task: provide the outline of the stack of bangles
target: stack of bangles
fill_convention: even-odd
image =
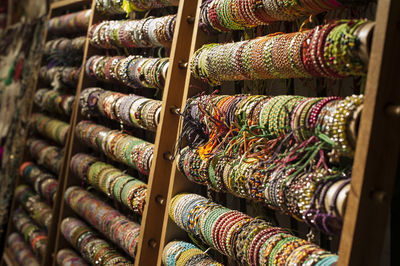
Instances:
[[[24,208],[32,219],[38,224],[42,226],[47,232],[50,227],[52,220],[52,210],[46,203],[41,200],[39,196],[31,190],[28,186],[24,185],[19,185],[15,190],[15,196],[18,201]]]
[[[191,60],[190,67],[193,76],[204,80],[213,85],[219,85],[224,81],[266,79],[300,78],[323,77],[337,79],[349,76],[360,76],[365,75],[368,58],[360,47],[369,45],[360,33],[366,31],[371,32],[373,23],[366,20],[340,20],[309,30],[286,34],[275,34],[250,40],[225,44],[207,44],[196,51]]]
[[[49,117],[40,113],[34,113],[31,117],[31,125],[34,129],[36,131],[41,135],[61,145],[65,145],[66,138],[70,127],[68,123]]]
[[[257,142],[272,140],[279,142],[289,138],[293,142],[300,144],[313,138],[318,141],[326,142],[330,147],[329,157],[331,162],[337,162],[341,156],[353,158],[357,135],[357,125],[363,109],[363,95],[352,95],[343,99],[339,97],[319,97],[311,98],[290,95],[274,96],[252,95],[215,95],[189,99],[183,114],[184,118],[182,135],[190,138],[191,147],[196,146],[203,158],[211,151],[216,150],[222,146],[238,144],[242,141],[250,141],[257,147]],[[192,141],[194,137],[189,136],[196,133],[200,135],[196,139],[198,144]],[[251,155],[251,150],[246,152]]]
[[[58,186],[58,182],[53,175],[45,171],[33,163],[31,162],[24,162],[20,167],[20,175],[24,177],[27,182],[32,185],[37,193],[50,205],[54,202]]]
[[[139,238],[140,229],[140,225],[131,221],[119,212],[95,197],[93,195],[79,187],[71,187],[66,190],[64,197],[67,204],[78,214],[85,220],[102,233],[115,244],[121,248],[134,259],[135,255]]]
[[[357,2],[357,0],[350,1],[334,0],[298,0],[294,1],[258,0],[208,0],[201,6],[201,12],[200,25],[222,32],[233,30],[242,30],[261,25],[266,25],[272,22],[281,21],[292,21],[302,17],[306,17],[326,11],[343,8],[342,1],[348,5],[352,2]]]
[[[66,217],[61,224],[61,231],[65,238],[75,249],[79,251],[81,256],[87,261],[94,265],[106,266],[111,265],[128,265],[133,266],[133,263],[105,240],[101,238],[97,232],[80,220],[72,217]]]
[[[17,230],[20,234],[24,236],[25,242],[29,244],[34,253],[38,256],[43,257],[46,251],[47,241],[47,236],[45,232],[39,227],[36,224],[23,210],[22,208],[17,208],[13,214],[13,222]]]
[[[102,151],[106,156],[113,160],[124,164],[137,170],[146,175],[150,174],[149,173],[153,158],[154,145],[148,142],[117,130],[111,130],[103,126],[94,123],[90,121],[80,121],[76,127],[76,135],[86,145],[98,151]]]
[[[48,32],[52,34],[59,35],[77,33],[85,33],[88,27],[91,13],[90,9],[86,10],[80,11],[79,12],[71,13],[61,16],[52,18],[47,22],[47,28]]]
[[[101,162],[96,158],[86,154],[78,153],[72,157],[70,165],[71,170],[74,174],[100,191],[124,205],[134,212],[141,215],[143,213],[147,191],[147,185],[141,181],[108,164]]]
[[[242,265],[331,265],[336,263],[338,257],[331,253],[322,249],[315,244],[294,236],[284,229],[277,227],[273,227],[270,223],[260,219],[256,219],[238,211],[231,210],[208,200],[200,195],[183,193],[175,196],[171,201],[169,208],[169,216],[179,227],[192,234],[198,237],[205,243],[212,247],[221,253],[234,259]]]
[[[15,233],[10,234],[7,241],[7,244],[9,248],[12,252],[18,264],[18,265],[25,266],[38,266],[40,265],[36,257],[32,252],[28,245],[25,243],[23,239],[19,233],[13,232]]]
[[[126,57],[118,56],[112,57],[96,55],[89,58],[86,62],[85,68],[86,74],[101,81],[116,83],[121,83],[129,87],[135,88],[139,88],[143,87],[148,88],[157,88],[162,89],[164,85],[169,63],[169,58],[143,58],[137,55],[133,55]]]
[[[73,52],[82,54],[84,45],[86,41],[86,36],[82,36],[72,39],[64,38],[60,38],[56,39],[46,42],[44,49],[44,55],[49,56],[53,54],[58,53],[61,51],[65,53],[67,52],[69,53]]]
[[[162,257],[162,263],[166,266],[175,266],[196,265],[219,266],[223,266],[223,264],[219,263],[213,259],[202,250],[190,243],[182,241],[172,241],[165,246],[163,250]]]
[[[121,47],[131,48],[144,47],[167,47],[171,46],[176,19],[176,15],[171,15],[158,18],[149,17],[139,20],[122,20],[104,21],[92,26],[89,31],[89,39],[91,44],[96,47],[107,49]]]
[[[112,14],[122,14],[126,13],[128,14],[132,12],[143,12],[152,9],[156,8],[160,8],[168,6],[176,6],[179,4],[179,0],[131,0],[127,1],[115,0],[96,0],[96,10],[103,13]]]
[[[128,95],[116,92],[104,90],[100,88],[87,88],[81,92],[79,103],[81,108],[82,115],[89,117],[101,115],[107,117],[112,120],[116,120],[123,124],[140,128],[152,131],[156,131],[159,122],[162,105],[162,101],[155,100],[132,94]]]
[[[44,66],[40,68],[40,71],[39,75],[41,79],[42,80],[47,83],[50,84],[54,81],[56,81],[68,87],[73,87],[73,88],[77,85],[81,71],[81,67],[53,67],[49,68],[45,66]]]
[[[37,90],[34,97],[34,103],[42,110],[46,111],[50,113],[55,113],[70,116],[72,112],[72,108],[75,100],[75,96],[73,95],[63,93],[58,90],[51,90],[44,88]]]
[[[342,218],[345,212],[347,197],[350,187],[349,166],[337,164],[345,157],[352,160],[357,134],[356,125],[361,113],[363,97],[354,95],[343,99],[337,97],[317,98],[307,98],[299,96],[251,96],[245,95],[223,96],[214,95],[194,98],[189,100],[183,113],[184,119],[181,137],[187,137],[189,146],[180,149],[177,159],[178,169],[190,180],[218,191],[229,192],[239,197],[246,198],[265,203],[268,207],[279,210],[320,230],[332,234],[340,233]],[[329,163],[324,158],[329,158]]]
[[[27,147],[29,148],[30,154],[35,160],[37,164],[44,167],[50,171],[54,174],[58,175],[60,171],[64,155],[64,150],[58,147],[49,145],[46,141],[38,139],[27,139]]]
[[[310,170],[302,169],[293,162],[285,164],[281,162],[271,163],[239,155],[231,156],[224,155],[223,151],[203,160],[199,156],[198,152],[187,147],[183,149],[177,159],[179,171],[191,181],[200,184],[205,185],[214,190],[228,192],[238,197],[250,199],[263,203],[270,208],[283,212],[323,232],[334,235],[340,234],[347,201],[347,197],[350,189],[350,177],[342,170],[334,170],[313,164]]]
[[[57,254],[56,260],[58,265],[63,266],[88,266],[88,265],[77,253],[70,249],[62,249],[58,251]]]

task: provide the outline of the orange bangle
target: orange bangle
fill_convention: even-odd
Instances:
[[[33,250],[34,248],[35,250],[35,246],[38,241],[43,239],[47,239],[47,236],[43,235],[38,235],[40,236],[36,236],[33,240],[31,244]]]

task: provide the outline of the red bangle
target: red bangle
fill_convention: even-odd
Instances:
[[[33,239],[31,245],[33,250],[34,249],[35,251],[35,246],[38,241],[43,239],[47,239],[47,236],[43,235],[38,235],[40,236],[37,236]]]

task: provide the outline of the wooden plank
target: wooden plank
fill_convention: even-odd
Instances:
[[[175,145],[177,137],[179,121],[179,116],[170,112],[170,107],[180,107],[182,100],[184,87],[186,79],[186,70],[181,64],[187,63],[189,59],[191,37],[194,30],[197,26],[193,20],[199,7],[192,1],[185,1],[180,1],[177,17],[169,63],[169,69],[163,93],[161,119],[156,135],[153,161],[149,177],[147,194],[146,199],[146,205],[142,219],[140,236],[137,255],[136,254],[135,265],[155,265],[157,261],[157,257],[159,250],[163,224],[163,216],[166,208],[165,201],[167,197],[169,184],[169,178],[172,167],[172,162],[164,158],[165,154],[172,151]]]
[[[196,185],[182,175],[177,168],[176,162],[174,160],[169,181],[170,182],[166,202],[166,206],[168,206],[172,198],[177,194],[183,192],[194,192]],[[186,233],[176,225],[173,221],[169,219],[168,210],[164,214],[162,232],[160,243],[160,247],[158,255],[157,265],[161,265],[161,257],[164,245],[176,238],[183,239],[187,237]],[[202,1],[198,0],[196,12],[194,30],[192,36],[192,41],[190,49],[190,58],[199,47],[210,40],[210,36],[206,36],[204,32],[200,30],[199,26],[200,10],[200,6]],[[190,69],[187,69],[182,101],[180,105],[181,110],[185,109],[186,102],[188,98],[199,92],[198,90],[205,86],[198,81],[192,78],[191,75]],[[190,86],[192,85],[197,85],[194,87]]]
[[[76,122],[76,113],[79,106],[79,96],[82,88],[82,84],[84,68],[82,68],[79,79],[75,94],[75,100],[70,120],[70,127],[65,145],[65,150],[61,172],[60,170],[58,181],[59,181],[58,188],[55,201],[53,205],[53,218],[51,228],[48,233],[48,242],[53,244],[48,245],[46,255],[42,262],[42,265],[50,265],[56,261],[56,252],[58,251],[56,243],[60,229],[60,223],[59,218],[63,212],[61,207],[64,200],[65,184],[67,183],[66,178],[66,174],[70,164],[71,156],[70,149],[74,134],[75,130]],[[60,1],[65,3],[60,8],[65,7],[68,5],[83,5],[89,2],[87,0],[83,1]],[[87,38],[86,40],[83,53],[82,65],[84,65],[86,61],[87,46],[90,44]],[[93,20],[93,16],[94,12],[92,12],[89,20],[88,31]],[[92,10],[94,7],[96,1],[92,1]],[[53,4],[50,10],[53,10]],[[66,3],[68,2],[74,2],[72,3]]]
[[[60,228],[61,228],[61,223],[64,218],[73,214],[66,204],[63,197],[66,189],[72,185],[79,185],[80,181],[76,178],[75,179],[70,171],[69,167],[71,160],[72,154],[75,154],[77,149],[79,145],[77,145],[74,132],[77,124],[80,119],[79,108],[79,97],[82,90],[84,88],[88,85],[87,82],[86,74],[83,67],[82,68],[76,90],[74,106],[73,107],[70,124],[70,130],[71,134],[66,147],[65,153],[65,165],[63,175],[64,183],[60,186],[61,196],[59,208],[60,212],[57,218],[56,225],[57,223],[56,230],[54,233],[54,249],[52,265],[57,265],[56,260],[56,255],[57,251],[69,245],[62,236]],[[83,57],[82,64],[84,66],[87,60],[93,53],[90,49],[89,39],[87,37],[84,47]],[[88,31],[95,21],[99,21],[96,17],[95,6],[95,1],[93,1],[91,8],[92,12],[90,16],[89,20]]]
[[[385,111],[389,104],[400,104],[400,94],[399,90],[400,78],[398,74],[398,62],[400,58],[400,52],[398,48],[400,44],[400,1],[379,0],[376,18],[376,26],[374,34],[366,88],[364,108],[360,124],[350,190],[341,238],[339,253],[339,265],[379,265],[391,201],[398,159],[399,143],[398,133],[400,128],[400,124],[398,118],[390,116]]]

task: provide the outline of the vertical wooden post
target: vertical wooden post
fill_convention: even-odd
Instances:
[[[64,185],[66,182],[66,173],[69,166],[71,154],[69,152],[72,140],[74,135],[76,122],[76,115],[77,109],[79,105],[79,97],[82,86],[82,78],[84,69],[82,67],[79,80],[76,88],[75,95],[75,100],[72,111],[69,125],[70,127],[65,145],[65,151],[63,161],[62,168],[59,175],[58,182],[59,180],[56,197],[53,207],[53,218],[51,227],[48,233],[48,244],[47,248],[46,255],[42,262],[42,265],[50,265],[56,261],[56,257],[57,245],[55,244],[57,239],[57,235],[59,231],[59,218],[61,214],[61,209],[62,203],[64,199]],[[93,19],[93,12],[95,1],[89,0],[76,0],[72,1],[70,0],[56,3],[52,5],[50,10],[57,8],[71,6],[77,6],[85,4],[91,4],[92,8],[92,12],[90,16],[88,28],[88,31]],[[82,64],[84,66],[86,59],[87,47],[89,42],[87,38],[86,40],[83,53]]]
[[[142,218],[140,236],[137,254],[135,261],[135,265],[155,265],[157,261],[157,257],[160,246],[160,241],[163,223],[163,218],[166,207],[166,201],[172,164],[169,158],[175,145],[177,137],[179,121],[179,115],[171,113],[171,108],[175,108],[180,107],[183,97],[183,91],[185,83],[192,37],[194,26],[197,5],[188,0],[185,1],[181,0],[179,5],[171,52],[169,69],[163,93],[161,117],[155,140],[153,163],[151,169],[149,177],[145,211]]]
[[[177,168],[176,161],[174,161],[169,179],[169,185],[168,194],[166,200],[167,211],[164,213],[163,220],[163,224],[157,263],[157,265],[161,265],[161,256],[165,245],[174,238],[178,237],[182,239],[186,238],[186,233],[182,230],[173,222],[169,219],[168,208],[170,202],[173,196],[180,192],[188,192],[193,191],[196,186],[195,184],[191,182],[180,173]],[[190,50],[190,58],[200,46],[211,38],[199,29],[200,7],[202,2],[201,0],[197,0],[196,6],[197,6],[195,20],[194,30],[192,36],[192,40]],[[191,76],[191,71],[187,68],[185,84],[183,91],[183,97],[180,105],[181,111],[185,108],[187,99],[195,93],[197,89],[191,88],[191,85],[197,84],[200,89],[201,85],[198,80],[194,80]]]
[[[339,253],[339,265],[379,265],[391,201],[396,169],[398,161],[400,120],[396,114],[396,108],[388,107],[400,103],[400,76],[398,72],[398,63],[400,59],[400,1],[394,0],[379,0],[376,18],[376,25],[374,34],[366,87],[364,108],[359,129],[350,193],[348,198],[347,207],[341,238]]]
[[[79,111],[79,97],[82,89],[92,85],[94,81],[87,79],[84,67],[82,67],[76,91],[76,100],[74,103],[72,112],[70,125],[71,129],[71,134],[68,145],[65,150],[66,164],[63,175],[64,183],[59,188],[63,197],[60,199],[60,213],[57,219],[57,231],[55,232],[54,253],[54,258],[51,265],[57,265],[56,258],[56,252],[67,245],[66,241],[63,237],[60,229],[62,220],[66,217],[73,215],[70,209],[66,208],[67,206],[64,200],[64,194],[66,189],[70,186],[79,184],[80,180],[76,178],[71,178],[74,176],[70,171],[69,165],[70,165],[72,155],[77,152],[75,151],[79,148],[75,139],[75,129],[77,124],[81,118]],[[88,58],[94,54],[93,48],[90,47],[89,37],[87,37],[84,48],[82,64],[84,66]],[[91,8],[92,12],[90,16],[87,34],[88,34],[90,27],[96,22],[100,20],[98,16],[99,15],[95,10],[95,5],[96,1],[92,1]]]

